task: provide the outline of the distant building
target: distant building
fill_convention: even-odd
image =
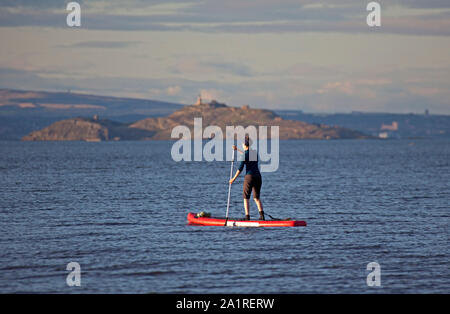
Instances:
[[[387,125],[383,123],[381,126],[380,130],[394,131],[398,131],[398,123],[397,121],[393,121],[391,125]]]
[[[204,103],[200,95],[199,94],[196,103],[193,105],[198,106],[203,106],[203,105],[216,108],[222,107],[226,107],[227,106],[223,103],[220,103],[214,99],[209,102]]]

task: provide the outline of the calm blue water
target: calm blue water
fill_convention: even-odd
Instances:
[[[336,293],[450,293],[449,248],[450,182],[450,140],[418,140],[386,141],[370,140],[365,141],[281,141],[279,171],[263,174],[262,199],[266,212],[273,216],[305,219],[309,226],[296,228],[253,228],[199,227],[186,225],[187,211],[207,211],[219,216],[225,215],[230,162],[174,162],[170,157],[171,142],[111,142],[95,143],[73,142],[0,142],[0,292],[65,293]],[[233,185],[231,215],[242,217],[242,177]],[[381,265],[381,287],[367,287],[367,264],[374,261]],[[66,264],[77,261],[81,267],[81,287],[68,287]],[[256,218],[256,207],[252,202],[251,211]]]

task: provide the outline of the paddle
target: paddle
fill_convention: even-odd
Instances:
[[[230,183],[229,182],[228,196],[227,205],[226,216],[225,225],[223,226],[227,226],[227,223],[229,214],[230,198],[231,192],[231,188],[232,184]],[[230,173],[230,181],[232,178],[233,174],[234,156],[234,150],[233,148],[232,155],[232,159]]]

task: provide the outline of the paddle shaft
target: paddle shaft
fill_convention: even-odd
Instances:
[[[231,195],[231,185],[233,185],[229,183],[228,195],[227,204],[226,216],[225,227],[227,224],[227,222],[229,215],[230,197]],[[232,178],[233,174],[234,156],[234,149],[233,152],[231,165],[230,174],[230,181]]]

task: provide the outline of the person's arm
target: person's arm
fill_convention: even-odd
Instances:
[[[240,174],[242,171],[244,167],[245,163],[245,159],[243,160],[242,160],[238,169],[236,173],[233,178],[229,180],[229,184],[232,184]]]
[[[229,180],[229,184],[232,184],[240,174],[242,172],[239,170],[238,169],[235,175],[232,179]]]

